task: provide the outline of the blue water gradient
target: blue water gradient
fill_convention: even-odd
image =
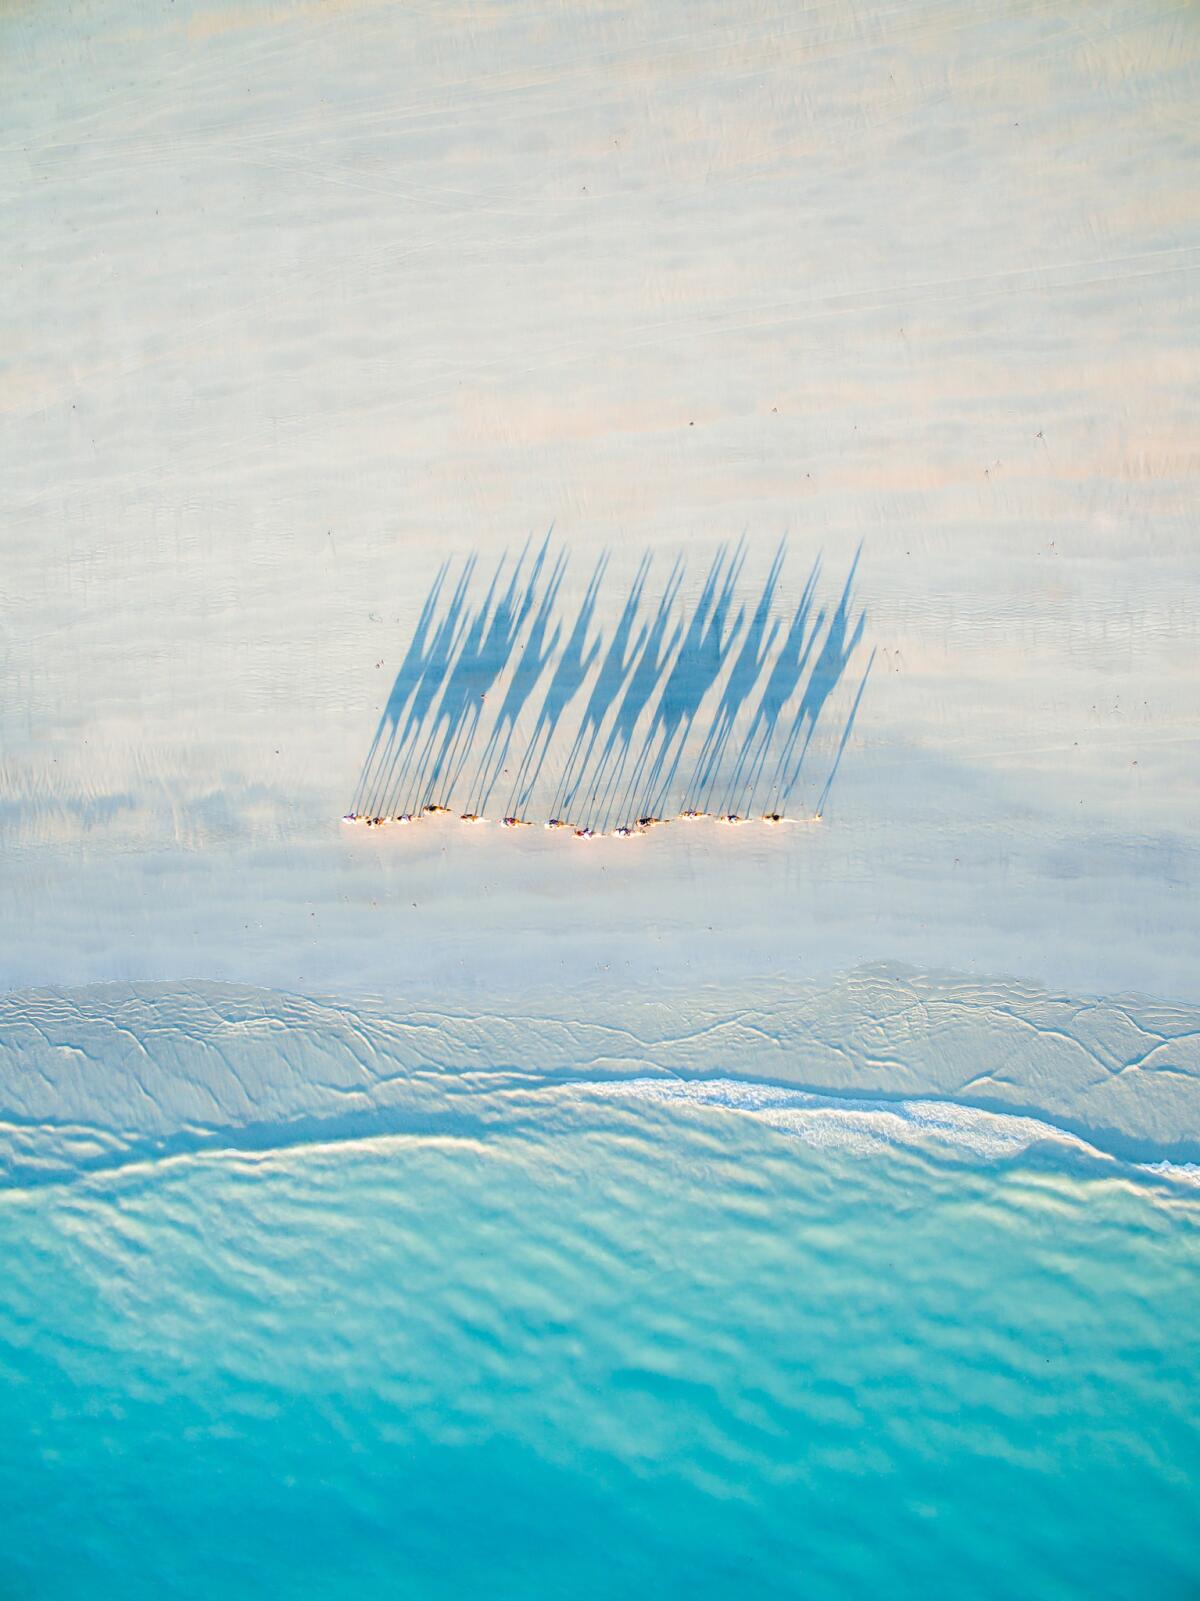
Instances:
[[[5,1194],[0,1209],[0,1387],[0,1597],[26,1598],[661,1597],[1120,1598],[1187,1597],[1200,1587],[1195,1511],[1200,1474],[1196,1411],[1200,1191],[1144,1173],[1094,1169],[1042,1144],[1014,1152],[805,1136],[730,1106],[620,1094],[552,1098],[538,1122],[490,1107],[490,1127],[469,1137],[401,1135],[252,1154],[210,1152]]]

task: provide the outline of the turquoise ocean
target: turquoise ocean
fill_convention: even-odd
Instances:
[[[637,1085],[493,1098],[470,1132],[392,1134],[245,1152],[215,1150],[8,1190],[0,1203],[0,1595],[6,1601],[129,1598],[572,1597],[976,1597],[990,1601],[1128,1601],[1200,1595],[1200,1447],[1195,1402],[1200,1356],[1200,1192],[1188,1177],[1090,1159],[1067,1140],[1007,1138],[1000,1120],[962,1118],[953,1138],[892,1140],[870,1116],[761,1115],[763,1098],[639,1092]]]

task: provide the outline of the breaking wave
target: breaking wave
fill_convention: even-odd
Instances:
[[[877,1148],[902,1142],[992,1159],[1040,1146],[1138,1169],[1150,1177],[1191,1184],[1200,1182],[1200,1029],[1195,1010],[1130,999],[1081,1002],[1008,982],[952,979],[875,966],[832,981],[756,995],[616,996],[591,1004],[587,1017],[503,1009],[460,1016],[376,999],[333,1002],[221,984],[112,985],[0,995],[0,1184],[37,1182],[212,1148],[254,1150],[402,1133],[466,1135],[548,1114],[560,1093],[715,1107],[750,1115],[809,1142]]]
[[[983,1160],[1008,1160],[1039,1146],[1055,1146],[1084,1159],[1109,1166],[1126,1167],[1174,1182],[1200,1185],[1200,1164],[1163,1161],[1125,1164],[1079,1136],[1037,1118],[1000,1113],[947,1101],[850,1099],[810,1093],[776,1085],[729,1079],[686,1081],[646,1078],[589,1085],[588,1094],[661,1103],[711,1107],[748,1115],[811,1146],[843,1149],[868,1154],[900,1146],[955,1151]]]

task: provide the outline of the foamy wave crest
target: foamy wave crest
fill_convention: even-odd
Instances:
[[[867,1154],[901,1146],[937,1148],[985,1160],[1015,1159],[1033,1147],[1051,1145],[1091,1162],[1200,1189],[1200,1163],[1167,1161],[1125,1162],[1073,1133],[1036,1118],[936,1100],[874,1100],[831,1097],[769,1084],[723,1078],[699,1081],[644,1078],[587,1085],[587,1094],[719,1108],[751,1116],[812,1146],[856,1150]]]
[[[1053,1141],[1101,1161],[1113,1160],[1079,1137],[1043,1121],[1025,1116],[999,1113],[943,1101],[842,1099],[788,1089],[780,1086],[727,1079],[687,1081],[644,1078],[588,1086],[588,1094],[715,1107],[754,1117],[811,1145],[867,1150],[932,1143],[952,1147],[976,1157],[1003,1159],[1018,1155],[1034,1145]],[[1155,1170],[1164,1170],[1172,1164],[1159,1163]]]
[[[1163,1160],[1149,1163],[1137,1164],[1140,1171],[1149,1174],[1163,1177],[1175,1183],[1186,1184],[1200,1189],[1200,1164],[1188,1162],[1180,1163]]]
[[[924,1143],[997,1158],[1037,1145],[1104,1154],[1153,1178],[1200,1184],[1200,1010],[1128,999],[1084,1003],[1015,984],[923,975],[875,967],[781,994],[725,994],[592,997],[584,1017],[562,1006],[456,1014],[377,997],[337,1002],[223,984],[129,985],[16,992],[0,998],[0,1187],[218,1146],[260,1149],[302,1141],[487,1126],[499,1105],[573,1083],[580,1094],[629,1095],[720,1105],[757,1116],[812,1143]]]

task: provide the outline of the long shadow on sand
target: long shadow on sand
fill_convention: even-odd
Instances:
[[[482,816],[512,766],[507,815],[523,818],[560,740],[570,739],[552,790],[548,818],[586,832],[671,815],[704,813],[718,801],[722,815],[750,816],[763,790],[772,816],[783,813],[809,762],[815,734],[849,669],[865,631],[866,613],[852,598],[861,550],[855,554],[833,614],[815,607],[822,564],[814,562],[796,606],[779,614],[787,542],[781,540],[757,595],[738,604],[747,542],[717,549],[694,603],[683,601],[684,560],[677,557],[655,597],[650,595],[651,555],[641,556],[607,637],[599,602],[610,556],[598,557],[581,600],[567,617],[558,615],[568,560],[547,535],[531,560],[528,540],[514,561],[502,554],[478,601],[470,597],[478,559],[468,555],[451,587],[452,562],[443,561],[433,579],[365,757],[350,816],[376,821],[465,806],[464,817]],[[868,661],[847,715],[816,809],[824,810],[854,726],[872,667]],[[522,727],[535,704],[538,708],[528,733]]]

